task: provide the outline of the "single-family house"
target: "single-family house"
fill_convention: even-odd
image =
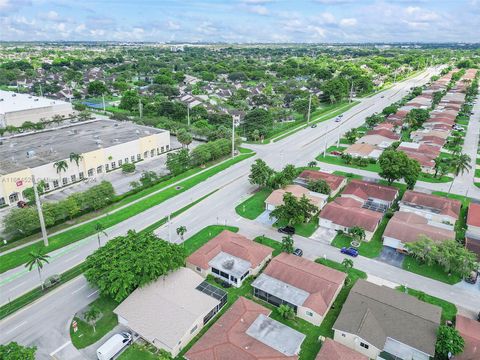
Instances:
[[[441,224],[431,225],[427,219],[412,212],[397,211],[393,216],[388,223],[383,235],[383,245],[397,250],[398,251],[402,252],[406,251],[405,244],[415,242],[419,240],[423,237],[427,237],[437,242],[455,239],[455,233],[450,226]]]
[[[252,284],[254,296],[276,306],[285,304],[293,308],[297,316],[319,327],[345,282],[346,274],[342,272],[291,254],[283,253],[274,258]]]
[[[368,357],[360,353],[355,351],[344,345],[329,338],[326,338],[322,345],[320,350],[316,357],[316,360],[368,360]]]
[[[391,288],[374,284],[360,279],[356,283],[351,290],[333,327],[334,333],[334,340],[372,359],[381,358],[386,359],[394,358],[406,360],[428,360],[435,355],[436,333],[440,324],[442,311],[440,307],[423,302],[412,296]]]
[[[239,234],[225,230],[209,241],[189,256],[186,261],[187,266],[204,277],[210,274],[227,282],[234,286],[239,287],[243,284],[243,280],[250,275],[256,276],[267,262],[271,259],[272,255],[273,249],[269,247],[255,242]]]
[[[328,200],[328,195],[315,192],[311,191],[304,187],[299,185],[294,184],[292,185],[288,185],[282,189],[276,189],[269,195],[265,201],[266,210],[272,211],[278,206],[283,205],[283,198],[286,193],[291,193],[295,198],[299,199],[304,196],[314,205],[320,210],[324,207]]]
[[[407,190],[399,204],[400,208],[400,211],[408,212],[412,212],[421,216],[427,219],[431,225],[440,224],[449,225],[453,228],[460,215],[461,205],[461,201],[431,194],[428,194],[411,190]]]
[[[183,356],[188,360],[221,360],[225,359],[264,360],[281,360],[286,359],[297,360],[301,345],[305,339],[305,335],[269,317],[271,310],[241,296]]]
[[[330,196],[335,196],[347,183],[346,177],[340,176],[325,172],[312,170],[304,170],[294,181],[295,184],[303,186],[307,186],[309,182],[313,181],[324,180],[329,186],[331,191]]]
[[[223,306],[227,301],[227,292],[208,283],[199,275],[190,269],[186,268],[181,268],[165,276],[161,277],[156,281],[143,287],[139,287],[131,294],[113,311],[118,317],[119,323],[127,327],[132,331],[157,348],[167,351],[174,357],[197,335],[204,326]]]
[[[467,228],[465,244],[467,249],[477,254],[478,259],[480,260],[480,204],[474,203],[470,203],[468,210],[467,221]]]
[[[383,151],[384,150],[376,146],[366,143],[355,143],[346,148],[343,152],[350,155],[354,157],[369,158],[377,160],[379,158]]]
[[[357,140],[356,143],[365,144],[369,144],[374,146],[378,146],[382,148],[387,148],[393,143],[400,140],[400,136],[394,132],[390,130],[382,129],[377,130],[372,130],[368,131],[365,135]]]
[[[385,212],[391,205],[398,195],[398,189],[391,186],[381,185],[377,183],[353,179],[347,185],[342,192],[341,197],[349,197],[362,202],[366,205],[371,204],[375,207],[379,207],[383,208],[381,212]]]
[[[455,326],[457,330],[463,338],[465,343],[463,352],[461,354],[454,356],[454,360],[476,360],[480,359],[480,322],[466,317],[461,315],[456,315],[456,319]]]

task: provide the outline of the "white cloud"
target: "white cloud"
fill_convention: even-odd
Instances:
[[[0,0],[0,9],[7,8],[10,4],[10,0]]]
[[[270,12],[269,11],[265,6],[258,5],[254,5],[256,6],[251,6],[247,7],[247,12],[248,10],[251,14],[252,13],[260,15],[266,15]]]
[[[357,25],[357,19],[353,18],[345,18],[340,20],[340,26],[345,27],[351,27]]]
[[[181,27],[179,23],[171,20],[168,20],[166,25],[169,30],[177,30],[181,29]]]

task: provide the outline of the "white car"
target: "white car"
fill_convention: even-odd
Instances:
[[[97,356],[98,360],[110,360],[132,342],[132,335],[127,332],[121,332],[121,333],[113,335],[110,339],[105,342],[101,347],[97,349]]]

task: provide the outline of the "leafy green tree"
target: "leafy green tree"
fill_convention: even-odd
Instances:
[[[140,99],[139,95],[136,90],[126,90],[122,95],[121,102],[120,100],[119,108],[122,109],[132,111],[138,108],[139,100]]]
[[[152,233],[139,233],[131,230],[124,236],[116,237],[97,250],[86,259],[86,267],[85,276],[92,285],[97,286],[102,294],[109,296],[116,301],[120,302],[138,287],[146,285],[160,277],[166,275],[184,265],[185,257],[185,251],[183,246],[167,242],[159,238]]]
[[[93,327],[93,331],[96,332],[96,323],[99,318],[100,318],[101,314],[101,312],[99,308],[94,305],[91,305],[87,311],[85,311],[83,315],[86,321]]]
[[[261,108],[256,108],[246,113],[244,120],[244,128],[246,133],[249,138],[252,138],[252,134],[256,129],[261,136],[266,136],[268,132],[273,126],[273,119],[271,113]]]
[[[300,171],[295,166],[291,164],[287,164],[282,170],[281,172],[283,173],[288,183],[290,183],[298,176]]]
[[[324,97],[333,103],[338,101],[342,101],[344,99],[348,97],[349,91],[349,83],[345,78],[341,77],[337,77],[330,80],[325,81],[322,86]]]
[[[403,177],[408,189],[413,189],[417,181],[417,180],[421,173],[421,169],[420,165],[417,160],[413,159],[408,159],[407,163],[406,161],[406,166],[403,170]]]
[[[133,163],[124,163],[121,168],[123,173],[131,173],[135,172],[136,168],[135,164]]]
[[[281,304],[277,309],[277,310],[282,318],[287,320],[291,320],[295,318],[295,313],[294,309],[290,306],[285,304]]]
[[[252,185],[257,185],[261,187],[266,187],[271,176],[275,173],[274,170],[267,165],[263,159],[257,159],[251,166],[249,180]]]
[[[44,265],[44,264],[49,263],[48,258],[49,260],[49,255],[43,253],[41,249],[37,250],[39,251],[29,253],[29,259],[25,266],[30,272],[35,266],[37,269],[42,289],[43,291],[44,287],[44,286],[42,278],[41,271]]]
[[[294,242],[292,236],[288,235],[283,237],[282,238],[281,248],[282,252],[285,252],[289,254],[293,253],[294,249]]]
[[[392,150],[385,150],[379,158],[379,164],[382,171],[378,174],[387,180],[388,184],[390,184],[397,180],[401,179],[405,175],[405,170],[408,166],[408,161],[409,159],[405,153],[403,152]]]
[[[186,146],[187,150],[189,145],[193,140],[192,135],[187,131],[185,129],[181,129],[176,133],[178,141],[182,144],[182,148]]]
[[[166,166],[172,175],[176,176],[186,171],[190,168],[190,163],[191,161],[188,149],[182,149],[175,153],[168,153],[167,156]]]
[[[449,359],[449,354],[454,356],[462,353],[464,349],[465,344],[464,340],[459,333],[458,330],[451,326],[444,325],[440,325],[437,331],[437,339],[435,347],[435,358],[443,360]]]
[[[405,119],[405,121],[411,128],[416,129],[417,129],[422,126],[425,121],[429,118],[429,111],[425,109],[411,109],[413,110],[409,111]]]
[[[187,230],[186,226],[179,226],[176,230],[177,235],[179,235],[181,239],[182,243],[184,240],[184,235],[187,231]]]
[[[87,90],[89,95],[94,96],[100,96],[100,95],[108,93],[108,88],[102,81],[96,80],[93,81],[88,83]]]
[[[365,240],[366,236],[365,230],[361,227],[357,226],[352,226],[348,231],[349,236],[354,240],[357,241],[361,241]]]
[[[288,225],[299,224],[307,222],[311,219],[313,215],[319,211],[315,205],[311,204],[310,200],[303,195],[301,199],[297,200],[297,198],[289,192],[286,192],[283,197],[283,204],[278,206],[270,212],[270,217],[278,219],[282,223],[287,223]]]
[[[96,222],[95,225],[95,231],[97,235],[98,245],[99,249],[101,246],[101,235],[108,237],[108,235],[105,231],[105,228],[102,222]]]
[[[26,347],[19,344],[15,342],[11,342],[4,345],[0,343],[0,359],[5,360],[35,360],[35,354],[37,349],[35,346],[31,347]]]
[[[352,129],[346,132],[345,135],[344,135],[349,144],[354,144],[358,137],[359,136],[358,131],[356,128],[352,128]]]
[[[327,195],[330,195],[331,191],[330,187],[326,181],[322,179],[320,179],[313,181],[309,181],[307,187],[311,191]]]
[[[342,264],[346,270],[348,270],[352,268],[353,268],[353,260],[348,258],[344,258],[344,261],[343,259]]]

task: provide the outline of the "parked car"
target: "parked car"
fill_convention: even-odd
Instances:
[[[343,247],[341,249],[341,253],[354,257],[357,257],[359,254],[357,249],[353,247],[347,247],[349,248]]]
[[[335,122],[340,122],[341,120],[340,116],[339,118],[338,116],[335,120]]]
[[[97,356],[98,360],[109,360],[111,359],[126,347],[132,342],[132,335],[127,332],[123,332],[114,335],[99,348],[97,350]]]
[[[386,96],[382,95],[381,98],[384,98]]]
[[[330,154],[338,156],[342,155],[342,153],[338,151],[333,151],[331,152],[330,153]]]
[[[293,255],[295,255],[301,257],[303,256],[303,250],[299,248],[297,248],[293,251]]]
[[[341,114],[339,115],[337,116],[341,118],[343,117],[343,114]]]
[[[312,123],[311,128],[316,128],[317,126],[317,124],[313,124]]]
[[[61,279],[61,276],[57,274],[54,274],[46,279],[44,282],[44,287],[47,289],[52,287],[59,283]]]
[[[291,226],[286,226],[278,229],[278,232],[283,233],[289,235],[294,235],[295,233],[295,228]]]
[[[464,280],[468,283],[472,284],[476,284],[478,277],[478,272],[476,271],[472,271],[470,275],[466,277],[465,278]]]

